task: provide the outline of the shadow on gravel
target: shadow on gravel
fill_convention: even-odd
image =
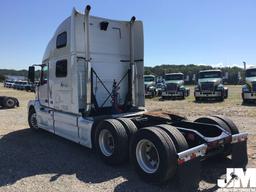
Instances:
[[[187,98],[175,97],[177,98],[172,97],[174,98],[159,98],[159,101],[183,101]]]
[[[8,108],[2,107],[0,105],[0,111],[3,110],[12,110],[16,108],[17,107],[12,108]]]
[[[256,102],[252,102],[244,103],[244,102],[240,105],[250,107],[255,107],[256,106]]]
[[[13,184],[21,179],[32,176],[44,174],[54,174],[49,180],[49,182],[56,181],[62,175],[75,175],[79,180],[88,183],[99,183],[111,180],[121,176],[128,180],[123,187],[118,185],[116,189],[118,191],[130,190],[134,191],[157,191],[161,190],[172,191],[170,185],[160,186],[149,185],[141,181],[135,173],[129,163],[121,166],[113,167],[105,165],[91,150],[45,131],[41,131],[36,132],[30,129],[25,129],[10,133],[1,137],[0,138],[0,187]]]
[[[226,101],[212,100],[203,100],[197,101],[195,100],[192,102],[200,104],[201,103],[213,103],[211,104],[217,103],[221,103]]]
[[[152,185],[142,181],[133,170],[129,163],[116,167],[107,166],[90,150],[84,147],[47,132],[43,131],[36,132],[29,129],[25,129],[10,133],[1,137],[0,138],[0,186],[10,185],[21,179],[32,176],[44,174],[54,174],[49,180],[49,182],[56,181],[61,175],[76,175],[77,179],[86,183],[99,183],[111,180],[121,176],[128,180],[116,186],[115,192],[128,191],[177,191],[177,186],[174,181],[162,186]],[[201,179],[211,183],[216,183],[221,174],[225,174],[225,172],[228,162],[224,162],[220,164],[216,165],[216,162],[207,161],[207,162],[202,163],[202,177]]]

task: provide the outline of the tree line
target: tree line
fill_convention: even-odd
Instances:
[[[164,65],[160,65],[152,67],[145,67],[144,69],[144,73],[145,75],[152,74],[158,76],[162,76],[167,73],[181,72],[185,74],[185,79],[188,75],[189,77],[188,81],[185,82],[188,84],[193,84],[195,83],[193,78],[199,71],[204,70],[213,69],[215,68],[211,66],[201,65],[193,65],[195,64],[183,65],[166,64]],[[239,84],[243,83],[244,75],[244,71],[242,68],[236,67],[222,67],[224,68],[220,68],[223,72],[224,76],[227,71],[228,73],[228,78],[224,81],[228,84]],[[0,81],[4,81],[6,75],[20,76],[24,76],[27,77],[28,71],[26,70],[16,70],[4,69],[0,69]],[[36,71],[35,78],[38,79],[40,71],[38,71],[40,70]]]
[[[211,66],[201,65],[190,64],[188,65],[176,65],[172,64],[170,65],[166,64],[164,65],[160,65],[152,67],[145,67],[144,70],[144,74],[147,75],[152,74],[158,76],[164,76],[164,74],[169,73],[173,73],[180,72],[184,74],[186,80],[187,76],[189,77],[188,81],[185,82],[188,84],[194,84],[195,82],[193,78],[197,75],[199,71],[204,70],[215,69],[217,69]],[[228,78],[224,80],[226,84],[234,84],[234,85],[243,83],[244,75],[244,71],[242,68],[236,67],[224,67],[220,68],[217,68],[222,70],[224,77],[227,71],[228,75]]]

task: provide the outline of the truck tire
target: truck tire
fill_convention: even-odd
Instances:
[[[201,98],[199,97],[195,97],[195,101],[198,102],[202,101],[201,100]]]
[[[184,100],[185,98],[185,96],[186,94],[184,90],[182,93],[181,99]]]
[[[238,134],[239,132],[238,128],[237,127],[232,120],[225,116],[213,116],[217,118],[218,118],[224,122],[225,123],[226,123],[230,130],[231,135]],[[232,150],[232,145],[230,144],[226,144],[225,147],[223,154],[224,158],[225,157],[231,154]]]
[[[115,165],[120,164],[124,162],[128,159],[129,147],[128,140],[128,136],[124,127],[118,120],[114,119],[108,119],[101,122],[96,126],[95,137],[94,142],[95,140],[94,146],[100,158],[106,163],[110,165]]]
[[[143,179],[149,182],[156,183],[161,183],[165,182],[174,176],[176,172],[177,166],[177,155],[176,150],[174,144],[166,132],[158,128],[154,127],[149,127],[141,129],[133,136],[130,148],[130,158],[133,165],[136,171],[140,176]]]
[[[3,100],[3,106],[6,108],[14,108],[16,105],[16,99],[11,97],[5,97]]]
[[[162,96],[161,98],[162,100],[166,100],[168,98],[166,96]]]
[[[225,94],[223,89],[221,92],[221,96],[219,97],[219,101],[223,102],[225,98]]]
[[[1,96],[0,97],[0,107],[3,107],[3,101],[5,97]]]
[[[133,121],[127,118],[118,118],[117,120],[122,124],[125,129],[128,136],[129,142],[130,140],[130,139],[137,131],[138,130],[136,126],[133,122]]]
[[[201,117],[195,120],[194,122],[202,123],[211,124],[218,125],[225,130],[230,133],[231,133],[231,131],[227,124],[220,119],[216,117],[208,116],[204,117]]]
[[[235,124],[232,120],[225,116],[221,116],[217,115],[215,116],[213,116],[220,119],[226,123],[230,130],[232,135],[240,133],[239,132],[239,130]]]
[[[216,117],[202,117],[195,120],[195,122],[206,123],[211,124],[218,125],[227,131],[231,134],[232,134],[231,131],[230,127],[221,119]],[[226,143],[223,149],[222,153],[216,155],[215,158],[218,159],[218,158],[222,159],[226,157],[231,154],[232,147],[231,144],[228,143],[227,145]]]
[[[224,90],[224,99],[227,99],[228,97],[228,89]]]
[[[165,124],[160,124],[162,125],[157,125],[157,127],[158,127],[164,131],[166,132],[173,142],[176,148],[177,153],[184,151],[188,149],[188,144],[185,138],[179,130],[175,127],[171,125]]]
[[[187,89],[186,92],[186,97],[189,97],[190,93],[190,89]]]
[[[249,102],[249,100],[247,99],[243,99],[243,104],[248,104]]]
[[[34,108],[30,108],[28,115],[28,123],[30,128],[34,130],[38,130],[39,128],[37,123],[36,114],[36,110],[35,112]]]
[[[156,91],[154,89],[151,93],[151,98],[154,98],[156,95]]]

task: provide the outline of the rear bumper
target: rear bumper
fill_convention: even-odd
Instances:
[[[205,156],[207,148],[207,144],[203,144],[198,146],[197,146],[182,152],[178,153],[178,165],[180,165],[184,163],[193,159],[201,156],[201,157]]]
[[[200,165],[200,161],[204,159],[208,149],[208,144],[204,144],[197,146],[182,152],[178,153],[178,166],[177,170],[178,174],[177,175],[180,191],[197,191],[197,190],[199,186],[201,167]],[[234,135],[228,139],[230,145],[231,143],[232,147],[232,151],[231,154],[232,160],[231,167],[240,168],[245,168],[248,162],[247,147],[247,140],[248,134],[246,133],[240,133],[242,134],[238,134]],[[218,139],[217,142],[218,143]]]
[[[222,145],[227,144],[235,144],[239,143],[246,142],[248,137],[248,133],[238,133],[240,134],[231,135],[233,136],[223,138],[218,140],[215,140],[209,143],[204,144],[194,147],[182,152],[178,153],[178,163],[179,165],[198,157],[202,157],[207,156],[207,153],[209,149],[216,148]]]
[[[243,99],[247,99],[256,100],[256,93],[242,93],[242,95]]]
[[[167,97],[182,97],[184,93],[182,91],[174,92],[167,91],[163,91],[162,94],[162,96]]]
[[[247,140],[248,138],[248,133],[241,133],[233,135],[232,136],[231,144],[242,142]]]
[[[212,98],[217,97],[221,97],[221,93],[222,95],[221,91],[209,92],[205,92],[195,91],[194,94],[195,97],[203,97],[207,98],[212,97]]]

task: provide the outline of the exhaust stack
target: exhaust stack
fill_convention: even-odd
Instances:
[[[136,78],[135,80],[136,74],[136,70],[134,58],[134,23],[136,19],[136,18],[137,17],[133,16],[130,21],[130,64],[132,76],[132,106],[135,106],[136,104],[135,97],[137,96],[135,95],[136,89],[135,91],[136,87]]]
[[[91,65],[90,60],[91,62],[90,53],[90,42],[89,25],[90,27],[89,20],[89,14],[91,9],[90,5],[87,5],[85,9],[84,23],[85,31],[85,68],[86,86],[86,90],[85,107],[85,111],[86,113],[90,112],[91,108]]]

